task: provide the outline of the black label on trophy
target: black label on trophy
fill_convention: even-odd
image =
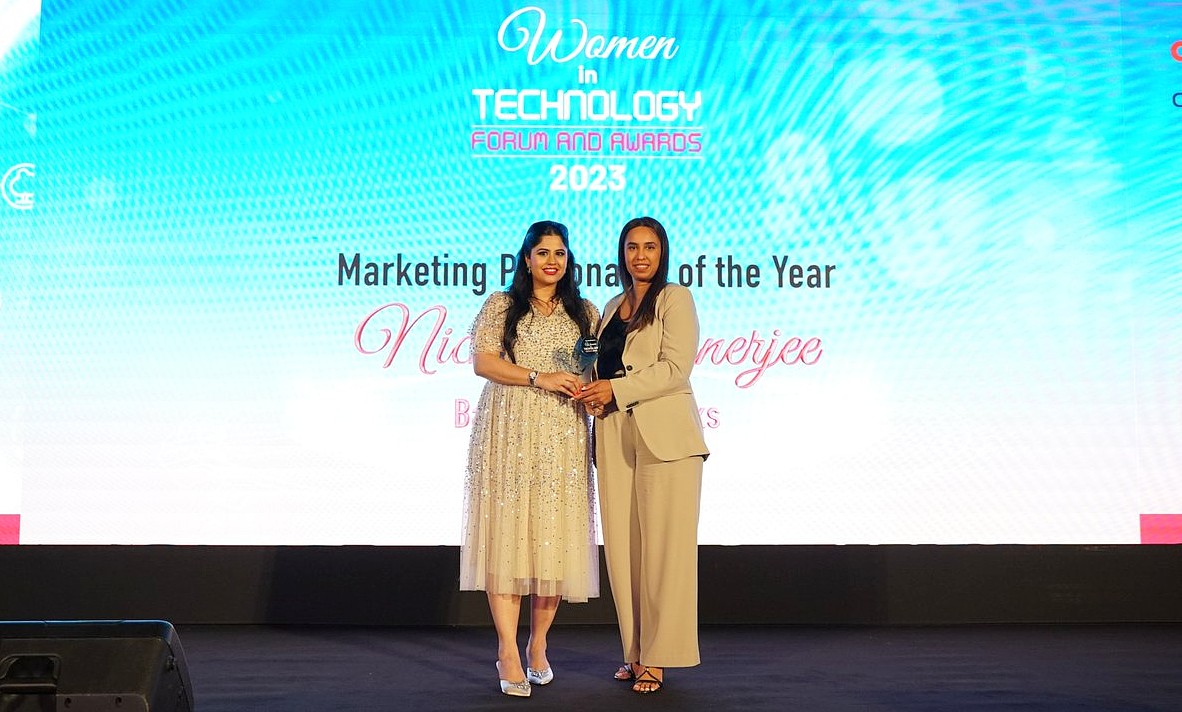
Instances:
[[[578,364],[580,371],[584,370],[593,364],[597,357],[599,345],[598,339],[594,337],[584,337],[577,340],[574,350],[574,355]]]

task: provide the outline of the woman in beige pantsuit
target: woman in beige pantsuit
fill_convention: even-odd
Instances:
[[[698,347],[698,323],[692,295],[687,288],[668,283],[669,245],[665,228],[652,217],[629,220],[620,233],[618,259],[625,291],[607,303],[598,329],[599,349],[595,380],[583,387],[577,396],[595,417],[595,454],[607,567],[618,619],[625,664],[616,672],[615,678],[632,682],[637,693],[657,692],[664,683],[664,667],[691,667],[700,664],[697,631],[697,535],[703,462],[709,453],[704,441],[697,407],[689,380]]]

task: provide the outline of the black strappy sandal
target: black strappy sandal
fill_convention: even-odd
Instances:
[[[624,663],[616,672],[613,677],[617,680],[627,682],[631,682],[635,681],[637,677],[632,668],[633,663]]]
[[[651,672],[650,667],[646,667],[635,679],[632,690],[639,694],[649,694],[657,692],[661,690],[663,686],[663,680],[656,678]],[[636,685],[641,683],[650,684],[656,686],[646,689],[637,689]]]

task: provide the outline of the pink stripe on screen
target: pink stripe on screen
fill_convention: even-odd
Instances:
[[[1140,518],[1141,544],[1177,544],[1182,543],[1182,514],[1141,514]]]
[[[0,545],[12,545],[19,544],[20,515],[12,514],[0,514]]]

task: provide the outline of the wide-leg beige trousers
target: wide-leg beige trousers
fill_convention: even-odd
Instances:
[[[688,667],[700,664],[698,640],[698,562],[697,539],[703,465],[701,455],[668,462],[657,459],[643,441],[631,414],[620,410],[596,422],[596,464],[607,568],[620,629],[624,661],[659,667]]]

